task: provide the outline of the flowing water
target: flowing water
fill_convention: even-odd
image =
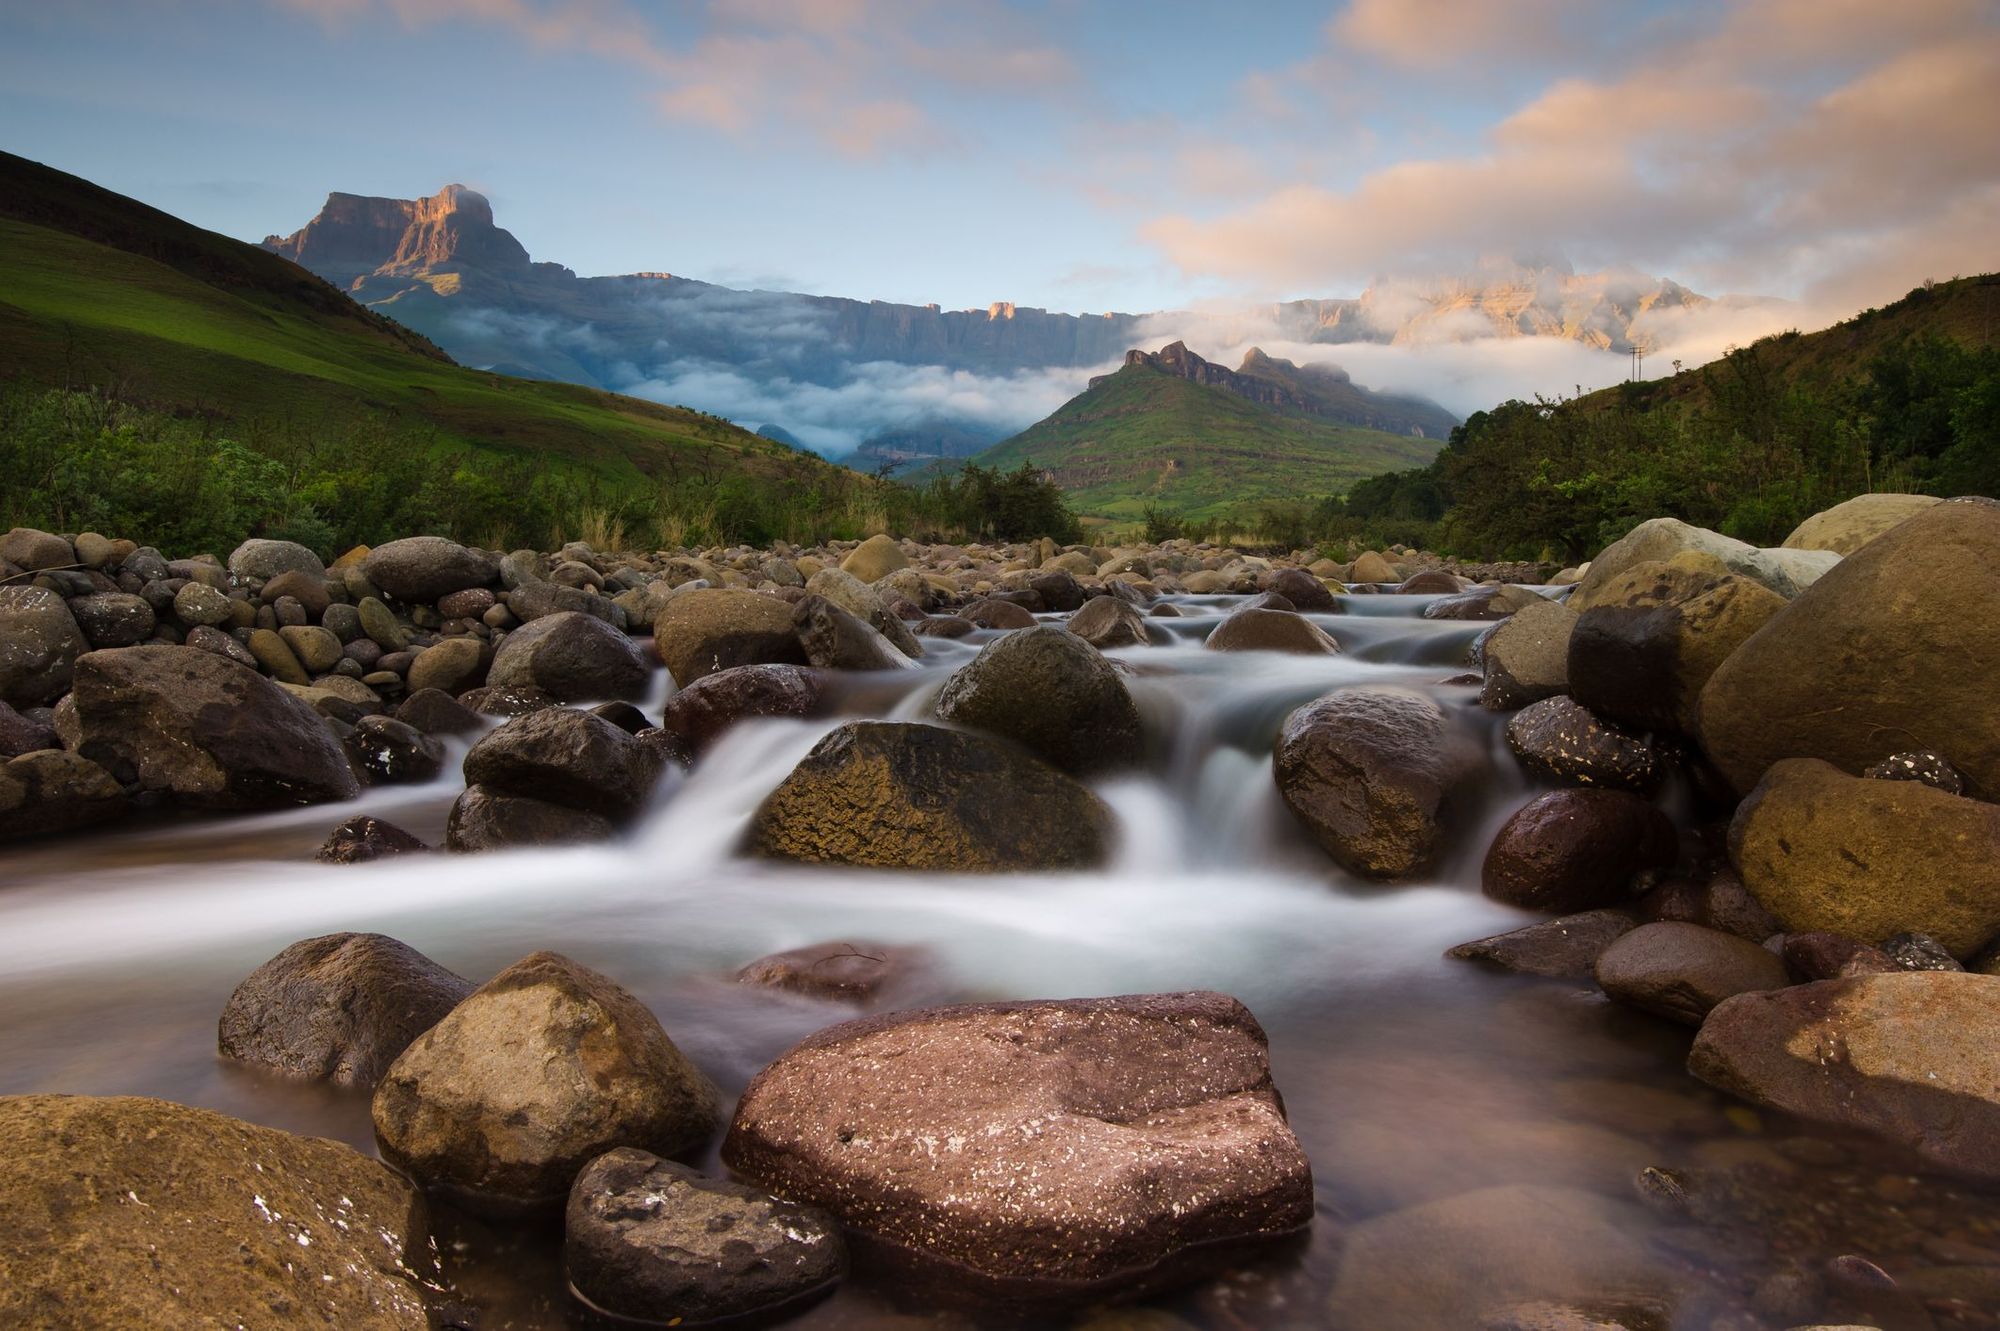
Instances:
[[[927,641],[922,671],[850,680],[835,718],[744,723],[687,775],[671,778],[626,840],[592,847],[324,867],[310,858],[331,825],[363,810],[435,842],[456,792],[461,740],[439,782],[372,790],[351,804],[236,817],[175,816],[0,853],[0,1090],[152,1094],[373,1149],[365,1096],[275,1080],[216,1058],[215,1020],[236,981],[290,941],[336,930],[383,931],[478,980],[534,949],[552,948],[611,975],[648,1002],[673,1037],[731,1096],[789,1044],[853,1010],[731,982],[735,969],[770,952],[838,938],[920,946],[931,958],[919,1002],[1059,997],[1212,987],[1243,999],[1270,1031],[1275,1078],[1316,1172],[1320,1214],[1307,1243],[1157,1304],[1156,1318],[1103,1326],[1444,1328],[1463,1302],[1523,1262],[1506,1231],[1355,1248],[1375,1216],[1496,1185],[1572,1188],[1604,1197],[1617,1235],[1644,1253],[1625,1285],[1682,1289],[1677,1326],[1789,1326],[1847,1306],[1818,1273],[1826,1259],[1851,1252],[1893,1269],[1941,1242],[2000,1247],[1992,1202],[1877,1160],[1873,1152],[1731,1105],[1685,1075],[1686,1031],[1609,1005],[1591,987],[1503,975],[1440,957],[1448,946],[1529,922],[1478,894],[1479,863],[1496,827],[1533,794],[1472,687],[1450,683],[1485,624],[1421,619],[1424,597],[1368,596],[1314,619],[1343,645],[1338,658],[1207,652],[1200,643],[1234,598],[1175,597],[1184,617],[1154,620],[1172,644],[1120,650],[1153,748],[1142,771],[1098,783],[1123,829],[1114,863],[1098,873],[973,877],[786,866],[740,858],[734,847],[759,800],[841,718],[922,719],[944,678],[993,635]],[[1429,690],[1478,744],[1485,766],[1451,810],[1449,850],[1424,882],[1383,887],[1346,876],[1303,836],[1281,804],[1270,775],[1270,743],[1287,712],[1333,687],[1383,681]],[[562,1292],[553,1234],[489,1229],[441,1211],[438,1223],[450,1278],[479,1328],[583,1326]],[[966,1325],[992,1310],[939,1312],[865,1273],[799,1320],[800,1326]],[[1729,1180],[1696,1224],[1681,1207],[1643,1207],[1634,1181],[1646,1167]],[[1883,1327],[1994,1324],[1899,1293],[1873,1315]],[[1589,1250],[1564,1253],[1580,1287],[1599,1285]]]

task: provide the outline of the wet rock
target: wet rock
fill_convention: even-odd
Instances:
[[[1423,618],[1437,620],[1494,620],[1503,619],[1532,607],[1535,603],[1547,599],[1528,588],[1513,584],[1494,584],[1476,586],[1456,595],[1441,598],[1426,605],[1423,611]]]
[[[963,638],[978,629],[971,621],[955,615],[927,617],[923,620],[911,622],[910,630],[917,638],[930,637],[952,639]]]
[[[293,542],[267,539],[251,539],[243,542],[230,555],[227,562],[228,571],[240,579],[262,582],[288,572],[300,572],[317,579],[325,579],[328,571],[318,556],[308,548]]]
[[[1781,988],[1789,982],[1783,961],[1754,942],[1692,923],[1660,922],[1642,925],[1613,942],[1598,958],[1594,972],[1601,988],[1612,999],[1687,1025],[1698,1025],[1717,1003],[1739,994]]]
[[[797,665],[751,665],[731,668],[701,677],[683,688],[666,704],[661,724],[663,729],[679,738],[691,754],[699,755],[733,724],[750,717],[808,717],[819,711],[824,689],[823,677],[812,669]]]
[[[1029,610],[1004,599],[989,597],[972,602],[961,612],[965,618],[977,626],[990,629],[1007,630],[1032,627],[1038,622]]]
[[[907,987],[925,964],[920,950],[880,943],[839,941],[772,954],[751,963],[735,974],[737,981],[830,1000],[869,1005],[889,990]]]
[[[140,596],[121,592],[101,592],[69,600],[69,608],[79,628],[92,647],[116,647],[136,645],[152,635],[157,620],[151,605]]]
[[[1702,694],[1698,729],[1705,751],[1740,793],[1753,789],[1769,767],[1781,758],[1816,757],[1856,774],[1897,753],[1922,748],[1945,754],[1973,792],[2000,792],[2000,694],[1990,683],[2000,664],[2000,616],[1970,613],[1968,607],[2000,604],[2000,501],[1967,499],[1933,505],[1863,546],[1792,602],[1718,668]]]
[[[1293,712],[1285,721],[1274,747],[1274,775],[1284,803],[1324,850],[1346,869],[1369,877],[1391,879],[1418,873],[1433,861],[1444,835],[1440,812],[1446,798],[1472,765],[1473,757],[1436,702],[1416,691],[1389,686],[1341,688]]]
[[[481,639],[467,636],[442,639],[419,653],[410,668],[407,679],[408,687],[414,692],[430,690],[454,696],[486,682],[487,646]],[[507,638],[509,645],[519,633]]]
[[[1933,1166],[1991,1179],[2000,1174],[2000,978],[1970,974],[1917,971],[1836,979],[1732,999],[1714,1010],[1698,1035],[1688,1065],[1693,1075],[1725,1091],[1808,1119],[1876,1133],[1913,1150]]]
[[[1937,498],[1921,495],[1876,493],[1861,495],[1815,514],[1802,522],[1783,542],[1783,548],[1832,551],[1841,555],[1849,555],[1898,524],[1940,502]]]
[[[657,771],[645,752],[629,733],[591,713],[550,707],[509,721],[479,740],[468,753],[463,766],[467,782],[494,793],[550,802],[618,821],[632,817],[647,800]]]
[[[731,1170],[783,1195],[827,1208],[845,1225],[940,1263],[973,1280],[1015,1290],[1107,1291],[1150,1278],[1193,1280],[1206,1273],[1203,1251],[1290,1235],[1309,1225],[1313,1211],[1311,1172],[1271,1083],[1264,1033],[1242,1005],[1219,994],[1191,993],[936,1008],[863,1019],[820,1032],[777,1059],[744,1092],[722,1153]]]
[[[1313,574],[1298,568],[1283,568],[1273,571],[1264,583],[1264,589],[1284,597],[1297,610],[1310,613],[1330,613],[1338,611],[1338,603],[1333,593]]]
[[[342,1143],[287,1134],[204,1110],[138,1097],[31,1095],[0,1098],[0,1208],[8,1217],[6,1280],[0,1283],[0,1324],[23,1328],[98,1328],[322,1326],[351,1331],[426,1331],[429,1324],[421,1278],[436,1279],[423,1207],[415,1191],[393,1172]]]
[[[538,799],[500,793],[472,785],[457,798],[448,817],[445,840],[447,849],[461,853],[594,843],[611,839],[616,829],[611,821],[601,815]]]
[[[639,649],[623,633],[594,617],[571,611],[541,617],[508,634],[494,655],[487,677],[489,684],[505,688],[535,686],[563,701],[639,697],[646,691],[652,670]]]
[[[374,784],[420,783],[433,779],[442,771],[445,753],[441,741],[404,722],[380,714],[361,717],[342,739],[342,746],[356,767]]]
[[[941,719],[1010,739],[1065,771],[1081,775],[1134,764],[1142,756],[1143,738],[1138,710],[1117,670],[1094,648],[1074,634],[1053,625],[1040,625],[995,639],[948,680],[937,698],[936,713]]]
[[[1559,695],[1528,705],[1511,719],[1506,730],[1507,744],[1526,770],[1539,779],[1562,785],[1612,788],[1650,795],[1663,779],[1666,757],[1650,736],[1637,736],[1603,721],[1573,699]]]
[[[1965,969],[1938,940],[1924,933],[1902,932],[1880,941],[1879,947],[1898,967],[1905,970],[1956,971]]]
[[[678,686],[684,688],[701,677],[743,664],[808,664],[793,624],[791,604],[773,597],[736,589],[701,589],[677,595],[655,616],[655,649]]]
[[[1565,693],[1568,686],[1568,654],[1571,635],[1578,616],[1564,604],[1537,597],[1537,603],[1526,606],[1496,627],[1484,644],[1482,655],[1483,674],[1481,704],[1493,710],[1512,710]]]
[[[428,852],[429,847],[419,839],[395,825],[369,815],[357,815],[340,823],[332,830],[315,857],[320,861],[328,863],[362,863],[397,855]]]
[[[1538,922],[1510,932],[1455,946],[1444,954],[1449,958],[1487,963],[1504,970],[1550,978],[1583,979],[1594,977],[1597,956],[1618,938],[1638,927],[1639,920],[1631,911],[1602,908]]]
[[[1872,780],[1849,776],[1825,762],[1810,758],[1779,761],[1738,809],[1730,829],[1730,854],[1748,889],[1789,931],[1831,931],[1870,940],[1909,930],[1931,934],[1957,957],[1967,957],[2000,932],[2000,807],[1956,796],[1913,782]]]
[[[405,604],[432,603],[453,593],[487,585],[498,579],[497,562],[448,539],[434,536],[416,536],[393,541],[373,547],[361,563],[362,574],[378,589]]]
[[[1339,652],[1339,645],[1331,636],[1297,613],[1251,607],[1228,615],[1210,633],[1204,642],[1206,649],[1220,651],[1277,651],[1293,653],[1333,655]]]
[[[627,702],[615,701],[600,704],[590,709],[591,714],[610,723],[630,735],[637,735],[646,730],[653,728],[653,724],[637,706]]]
[[[869,624],[820,595],[808,595],[794,608],[792,624],[809,664],[816,668],[852,671],[879,671],[917,669],[916,663]]]
[[[842,560],[840,568],[864,583],[872,583],[910,565],[910,560],[895,540],[886,535],[878,534],[865,540]]]
[[[1149,645],[1154,641],[1145,619],[1133,605],[1114,597],[1106,596],[1092,599],[1066,621],[1064,628],[1098,649]]]
[[[399,1054],[473,991],[473,984],[397,940],[379,934],[338,933],[296,942],[256,969],[237,986],[224,1008],[218,1024],[218,1051],[227,1058],[262,1066],[289,1076],[371,1089]]]
[[[469,995],[396,1058],[376,1089],[371,1112],[383,1157],[424,1184],[447,1192],[474,1209],[501,1214],[561,1202],[584,1165],[607,1150],[626,1145],[670,1155],[703,1143],[719,1123],[715,1089],[668,1037],[651,1013],[616,982],[553,952],[539,952],[509,967]]]
[[[1915,781],[1953,795],[1965,794],[1963,779],[1942,755],[1928,751],[1913,751],[1894,754],[1867,769],[1863,775],[1872,779]]]
[[[190,647],[143,646],[91,652],[77,659],[74,692],[80,736],[79,751],[114,771],[130,770],[143,789],[169,792],[185,803],[208,808],[258,808],[352,798],[360,788],[342,750],[313,709],[272,682],[223,657]]]
[[[760,806],[752,820],[747,843],[754,853],[785,859],[905,868],[999,871],[1096,865],[1106,857],[1112,831],[1111,813],[1087,788],[1028,753],[991,739],[918,723],[849,722],[827,735]]]
[[[436,735],[472,733],[482,729],[478,713],[439,689],[413,689],[396,710],[396,718],[427,734]]]
[[[659,1324],[695,1325],[786,1309],[831,1288],[845,1272],[845,1246],[838,1227],[825,1213],[738,1184],[712,1179],[646,1152],[628,1147],[610,1151],[589,1163],[574,1184],[566,1212],[564,1262],[571,1289],[591,1307],[620,1317]]]
[[[1903,969],[1885,952],[1860,940],[1829,932],[1819,931],[1784,935],[1778,951],[1794,981],[1802,983],[1861,975],[1893,972]]]
[[[104,769],[79,754],[56,749],[42,749],[11,758],[0,766],[0,842],[67,833],[123,815],[129,807],[125,791]]]
[[[63,597],[40,587],[16,585],[0,586],[0,701],[18,708],[51,704],[70,690],[75,663],[90,647]]]
[[[1616,904],[1631,897],[1634,877],[1644,870],[1671,866],[1678,852],[1673,824],[1647,800],[1623,791],[1573,789],[1546,793],[1521,808],[1504,824],[1490,846],[1482,870],[1482,890],[1491,898],[1529,909],[1563,913]]]

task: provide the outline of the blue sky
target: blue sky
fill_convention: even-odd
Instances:
[[[964,307],[1002,300],[1062,309],[1157,309],[1212,299],[1351,294],[1376,276],[1461,271],[1482,255],[1564,255],[1582,268],[1628,264],[1709,290],[1769,293],[1847,308],[1892,297],[1924,277],[2000,268],[2000,18],[1993,0],[1750,0],[1661,6],[1556,0],[1360,0],[1330,4],[925,3],[921,0],[152,0],[55,6],[0,0],[0,146],[72,171],[214,229],[251,239],[303,225],[330,189],[411,197],[457,180],[480,188],[533,254],[591,274],[655,268],[716,281]]]

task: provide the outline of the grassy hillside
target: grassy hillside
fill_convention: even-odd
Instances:
[[[1024,432],[976,456],[976,463],[1005,470],[1027,463],[1049,471],[1084,516],[1131,520],[1153,505],[1199,522],[1259,501],[1341,492],[1360,478],[1421,463],[1436,454],[1441,442],[1300,418],[1137,363],[1121,369]]]

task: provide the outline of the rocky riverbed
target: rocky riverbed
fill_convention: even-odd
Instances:
[[[1397,549],[1338,564],[1185,544],[1129,549],[923,545],[884,538],[819,550],[485,552],[422,536],[335,560],[275,541],[174,562],[128,541],[16,529],[0,539],[0,938],[0,1198],[0,1322],[28,1326],[168,1325],[549,1327],[764,1319],[814,1325],[1601,1329],[1999,1326],[2000,886],[2000,504],[1874,495],[1819,515],[1774,551],[1656,520],[1572,570],[1463,566]]]

